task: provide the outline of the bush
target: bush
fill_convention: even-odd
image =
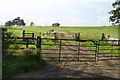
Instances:
[[[7,50],[7,48],[8,50],[11,44],[9,44],[16,41],[17,40],[9,37],[13,37],[13,34],[10,30],[9,32],[7,28],[2,28],[2,50],[3,48],[2,53],[3,56],[7,54],[8,53]]]
[[[2,64],[3,62],[2,67],[2,75],[3,79],[8,78],[15,75],[22,73],[24,73],[39,69],[40,67],[45,65],[46,63],[43,59],[42,61],[40,54],[38,54],[38,51],[37,51],[33,53],[33,51],[29,49],[25,49],[21,51],[20,52],[24,55],[13,55],[14,53],[14,51],[10,54],[7,54],[11,52],[8,52],[10,47],[15,48],[15,50],[18,50],[19,49],[19,45],[16,44],[11,46],[11,42],[15,42],[14,43],[18,40],[9,38],[12,37],[14,37],[12,32],[8,31],[7,28],[3,28],[3,33],[2,31],[3,35],[3,39],[2,37],[3,45],[2,43],[3,51],[3,57]]]

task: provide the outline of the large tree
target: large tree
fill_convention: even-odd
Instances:
[[[30,26],[33,26],[36,25],[32,22],[31,21]]]
[[[19,26],[25,26],[25,23],[23,19],[22,19],[18,21],[17,24]]]
[[[13,20],[12,21],[12,25],[18,25],[19,20],[20,22],[20,17],[18,17]]]
[[[13,22],[9,21],[5,23],[5,26],[11,26],[13,24],[11,23]]]
[[[14,20],[6,22],[5,25],[6,26],[15,26],[13,25],[21,26],[25,26],[25,23],[23,19],[19,19],[21,18],[19,17],[15,18]]]
[[[60,24],[58,23],[53,23],[52,26],[60,26]]]
[[[113,14],[109,17],[110,22],[112,22],[112,25],[116,26],[120,26],[120,0],[115,0],[117,1],[112,4],[112,5],[114,9],[109,12],[109,14]]]

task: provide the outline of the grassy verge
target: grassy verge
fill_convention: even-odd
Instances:
[[[12,56],[14,55],[10,56],[12,55],[7,55],[3,60],[2,68],[3,66],[2,71],[3,71],[2,74],[3,78],[7,78],[12,76],[15,75],[22,73],[24,73],[39,69],[40,67],[45,66],[46,62],[45,64],[45,61],[42,60],[39,55],[33,54],[32,54],[28,56],[14,56],[16,55]]]

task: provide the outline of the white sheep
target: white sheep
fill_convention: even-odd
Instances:
[[[110,38],[110,35],[108,35],[107,40],[111,40],[112,41],[108,41],[108,43],[114,45],[118,45],[119,40],[118,42],[119,39],[114,38]]]

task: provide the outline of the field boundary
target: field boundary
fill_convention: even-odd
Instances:
[[[23,42],[15,43],[9,43],[12,44],[19,44],[26,45],[26,48],[29,48],[29,45],[34,45],[37,47],[33,49],[39,49],[41,55],[43,56],[45,54],[50,55],[48,56],[42,57],[46,59],[44,60],[51,61],[92,61],[107,60],[116,60],[120,59],[119,52],[118,53],[101,53],[100,50],[111,50],[111,52],[113,52],[113,50],[119,51],[120,49],[120,45],[118,44],[113,44],[114,42],[118,42],[120,41],[120,40],[101,40],[95,41],[91,40],[87,40],[71,39],[62,39],[46,38],[42,38],[39,36],[37,36],[37,38],[21,37],[11,37],[12,40],[14,38],[19,39],[23,39]],[[109,46],[114,47],[114,46],[118,48],[116,49],[100,49],[101,46]],[[46,40],[48,40],[45,42],[49,41],[53,41],[53,43],[49,44],[45,44],[41,41]],[[67,53],[70,53],[66,56],[60,56],[66,53],[67,50]],[[36,42],[34,43],[28,41],[31,40],[36,40]],[[87,49],[87,47],[94,47],[94,50],[91,49]],[[43,46],[50,46],[45,49],[44,50]],[[118,56],[114,56],[110,54],[118,54]],[[108,43],[109,41],[113,42],[112,44],[109,44]],[[85,42],[86,44],[82,46],[80,43],[84,44]],[[58,49],[54,49],[55,47],[52,46],[58,46],[56,47]],[[64,53],[62,49],[63,49],[65,50]],[[103,44],[99,43],[101,42],[105,44]],[[43,52],[46,50],[48,52]],[[57,50],[57,52],[55,53],[55,50]],[[55,54],[56,54],[59,56],[55,56]],[[68,55],[72,55],[70,56],[68,58]],[[77,42],[77,44],[75,43],[73,42]],[[82,58],[79,56],[83,56]],[[64,58],[64,60],[62,59],[60,58]],[[71,52],[68,52],[69,51],[71,50]],[[74,48],[76,49],[71,49]],[[91,45],[88,45],[89,44]],[[50,52],[52,53],[49,53]],[[76,54],[73,54],[74,53]],[[89,54],[90,53],[92,54]],[[89,57],[86,57],[87,56]],[[71,59],[72,58],[74,59]],[[51,60],[48,60],[49,59]],[[81,60],[82,59],[84,60]]]

